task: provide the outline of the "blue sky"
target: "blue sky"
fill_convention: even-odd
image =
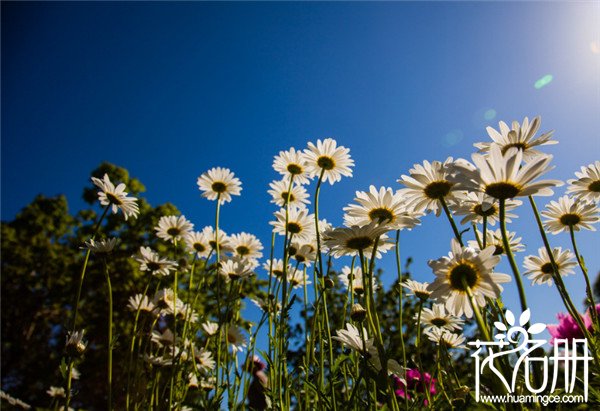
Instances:
[[[350,149],[356,163],[353,178],[322,190],[322,217],[341,225],[343,207],[353,199],[355,190],[367,190],[370,184],[401,188],[395,181],[419,161],[471,156],[474,142],[486,140],[485,126],[541,114],[543,131],[554,129],[559,144],[546,150],[556,156],[550,178],[571,179],[575,170],[600,158],[600,5],[591,3],[518,2],[280,3],[90,3],[2,3],[2,220],[9,220],[37,194],[67,194],[73,211],[84,205],[79,197],[90,173],[104,159],[124,167],[146,184],[148,201],[156,205],[171,200],[199,228],[213,223],[214,203],[201,199],[195,181],[201,173],[214,166],[230,167],[243,182],[243,195],[224,207],[221,226],[228,232],[253,232],[268,244],[273,205],[269,203],[268,182],[278,177],[271,167],[273,156],[289,147],[304,148],[307,142],[331,136]],[[414,257],[413,273],[422,282],[433,279],[425,261],[447,254],[452,233],[447,222],[428,215],[420,228],[403,235],[402,255]],[[554,287],[530,287],[525,279],[534,321],[553,322],[557,311],[564,310]],[[530,210],[524,206],[511,228],[517,230],[533,254],[542,244],[533,228]],[[599,271],[598,233],[584,233],[578,238],[592,274]],[[583,281],[579,272],[565,280],[578,302],[583,298]],[[514,280],[504,293],[507,306],[519,311]],[[391,279],[395,274],[391,254],[381,262]],[[553,81],[537,90],[534,82],[551,73]],[[566,234],[551,238],[553,245],[568,245]],[[503,263],[498,271],[511,273]]]

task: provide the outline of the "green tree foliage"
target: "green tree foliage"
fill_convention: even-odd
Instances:
[[[2,389],[33,404],[49,404],[49,398],[45,392],[50,385],[63,386],[59,366],[63,353],[66,332],[71,327],[72,311],[85,252],[81,248],[90,237],[101,210],[97,200],[97,189],[91,184],[83,190],[83,198],[91,206],[73,215],[69,213],[65,196],[51,197],[38,196],[18,214],[14,220],[1,224],[2,280]],[[154,207],[139,195],[146,189],[139,180],[130,177],[126,169],[104,162],[91,175],[100,179],[106,172],[112,180],[125,183],[130,194],[139,198],[140,214],[138,218],[125,221],[120,214],[108,214],[100,231],[100,237],[118,237],[118,243],[108,262],[113,288],[115,313],[114,318],[116,341],[114,356],[114,387],[123,387],[123,368],[126,364],[128,337],[131,327],[131,312],[125,309],[129,297],[136,293],[142,292],[147,281],[147,274],[140,272],[131,257],[142,246],[150,246],[160,252],[167,248],[153,236],[154,227],[162,215],[180,214],[177,208],[169,203]],[[91,342],[80,367],[81,379],[74,386],[78,392],[74,405],[83,404],[87,407],[101,409],[105,406],[106,352],[107,294],[102,261],[92,258],[87,269],[78,319],[78,328],[86,328],[86,339]]]

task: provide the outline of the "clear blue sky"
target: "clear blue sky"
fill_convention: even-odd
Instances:
[[[200,198],[195,179],[212,166],[230,167],[243,182],[243,196],[224,206],[222,224],[226,232],[252,231],[268,244],[272,207],[266,189],[276,175],[271,167],[273,155],[292,146],[303,148],[308,141],[331,136],[350,149],[356,164],[353,178],[322,190],[322,217],[341,225],[343,207],[353,199],[355,190],[367,190],[370,184],[401,187],[394,181],[419,161],[471,156],[473,143],[487,139],[484,126],[540,114],[543,130],[555,129],[560,144],[546,149],[556,156],[551,177],[566,180],[576,170],[600,158],[600,11],[598,3],[518,2],[304,3],[62,3],[2,2],[2,220],[10,219],[37,194],[67,194],[73,211],[83,205],[79,195],[91,171],[104,159],[124,167],[146,184],[148,200],[155,205],[171,200],[199,228],[213,223],[214,203]],[[429,215],[418,229],[403,236],[402,256],[413,256],[415,278],[424,281],[433,279],[425,261],[448,253],[451,231],[446,221]],[[564,310],[554,288],[527,285],[534,321],[553,322],[556,312]],[[542,245],[531,223],[530,209],[524,208],[512,228],[517,229],[533,254]],[[579,237],[592,274],[599,271],[598,233],[585,233]],[[583,283],[580,272],[565,281],[579,301],[583,300]],[[518,311],[515,281],[507,286],[506,304]],[[550,73],[554,80],[541,89],[534,88],[535,81]],[[390,276],[394,276],[392,255],[382,261]],[[551,238],[554,245],[566,245],[567,235]],[[508,265],[498,271],[509,273]]]

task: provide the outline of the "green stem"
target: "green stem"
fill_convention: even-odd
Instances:
[[[500,199],[500,208],[499,213],[500,225],[502,236],[504,252],[506,253],[508,259],[516,281],[518,289],[522,312],[525,312],[528,308],[526,300],[526,296],[522,280],[522,277],[520,273],[512,252],[510,245],[509,239],[507,234],[505,216],[505,199]],[[485,236],[484,239],[485,242]]]
[[[77,294],[74,308],[74,312],[71,327],[72,334],[75,330],[82,290],[82,288],[91,251],[88,247],[84,261],[80,276]],[[73,359],[70,359],[69,366],[69,372],[67,378],[67,388],[65,404],[65,409],[68,409],[71,401],[71,395],[72,377],[71,372],[73,368]],[[102,222],[106,215],[111,205],[110,202],[105,208],[100,218],[96,224],[90,240],[94,240],[97,234]]]
[[[417,335],[416,339],[417,357],[418,362],[419,366],[419,370],[422,376],[425,371],[422,363],[421,350],[421,320],[423,305],[423,300],[420,298],[419,303],[417,319]],[[431,402],[430,393],[426,386],[425,390],[426,398],[427,398],[428,408],[430,408],[432,403]],[[424,377],[421,377],[424,379],[420,382],[425,385]]]
[[[444,198],[442,197],[441,196],[439,200],[451,225],[452,229],[454,233],[455,237],[461,246],[463,246],[462,238],[451,213]]]
[[[587,269],[584,262],[582,257],[580,255],[575,238],[574,230],[572,225],[570,225],[569,228],[571,240],[574,250],[575,255],[581,270],[584,276],[586,284],[586,291],[589,302],[591,304],[590,311],[591,316],[597,326],[600,327],[600,323],[598,321],[598,317],[596,309],[596,305]]]
[[[559,272],[558,266],[555,261],[554,256],[545,232],[543,226],[536,204],[532,196],[529,196],[529,200],[533,210],[534,214],[543,242],[551,263],[554,273],[553,277],[556,283],[560,295],[567,310],[572,317],[577,323],[580,329],[586,338],[590,337],[588,332],[581,318],[566,289],[563,279]]]
[[[482,233],[483,240],[482,243],[482,249],[486,248],[487,244],[487,216],[485,215],[483,216]]]
[[[287,304],[288,284],[287,269],[289,258],[289,248],[293,234],[288,239],[289,212],[291,193],[293,185],[294,175],[292,174],[288,185],[287,196],[285,203],[285,231],[284,238],[283,261],[282,288],[281,307],[282,307],[279,318],[278,337],[279,356],[278,361],[278,367],[279,373],[278,377],[279,389],[279,400],[281,409],[285,408],[283,397],[287,381],[286,377],[287,373],[286,324],[286,315],[285,315]]]
[[[113,329],[113,302],[112,289],[107,262],[104,259],[104,271],[107,284],[108,296],[108,307],[109,311],[108,330],[108,375],[107,379],[108,389],[108,410],[112,410],[112,357],[113,335],[112,331]]]

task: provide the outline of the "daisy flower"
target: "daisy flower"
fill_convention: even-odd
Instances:
[[[267,191],[272,197],[271,203],[274,203],[280,207],[285,207],[289,196],[289,205],[299,208],[304,208],[311,202],[308,200],[309,196],[303,185],[293,185],[290,191],[288,191],[289,187],[289,180],[281,180],[279,181],[274,181],[269,184],[272,189]]]
[[[66,390],[62,387],[59,387],[51,386],[46,392],[49,396],[55,398],[59,397],[63,398],[66,396],[65,391]]]
[[[183,239],[193,230],[193,224],[187,220],[184,216],[170,216],[162,216],[159,220],[157,227],[155,229],[157,236],[162,239],[173,243]]]
[[[206,321],[201,325],[203,329],[207,334],[207,335],[212,336],[216,334],[218,332],[219,326],[216,322]]]
[[[216,200],[219,198],[220,203],[231,202],[231,195],[240,195],[242,189],[240,180],[236,178],[233,172],[226,168],[217,167],[209,170],[201,175],[197,180],[197,184],[202,192],[202,196],[210,200]]]
[[[492,145],[498,145],[504,154],[509,149],[513,147],[523,152],[526,159],[542,154],[541,152],[533,148],[539,146],[557,144],[559,141],[550,140],[554,131],[547,132],[537,137],[535,136],[541,124],[541,119],[538,115],[530,122],[526,116],[521,124],[516,121],[512,121],[512,128],[502,121],[499,122],[499,130],[489,127],[485,128],[493,142],[487,142],[475,143],[474,146],[482,152],[489,152]]]
[[[277,278],[281,278],[283,275],[283,260],[281,259],[273,259],[272,266],[271,268],[271,260],[267,260],[263,265],[263,269],[264,269],[269,273]],[[288,272],[292,269],[290,264],[289,266],[289,263],[286,271]]]
[[[427,308],[423,308],[421,315],[421,324],[424,325],[426,331],[434,329],[443,329],[452,332],[455,330],[460,330],[464,321],[446,312],[444,304],[437,303],[432,305],[432,309]],[[418,314],[415,314],[415,320],[418,320]]]
[[[322,141],[319,138],[316,145],[310,142],[308,144],[308,148],[304,150],[304,158],[306,159],[307,171],[311,177],[319,177],[323,172],[323,181],[328,181],[332,186],[335,182],[340,181],[342,176],[352,177],[352,172],[351,168],[354,166],[354,162],[350,157],[348,148],[341,146],[337,147],[337,143],[333,138],[328,138]]]
[[[182,311],[185,305],[181,299],[177,298],[176,300],[173,290],[167,288],[163,288],[156,293],[153,300],[154,305],[162,310],[162,313],[168,314],[177,311],[178,313]]]
[[[328,231],[324,233],[323,240],[324,244],[328,247],[332,255],[337,258],[345,255],[352,256],[359,255],[361,251],[367,257],[371,256],[375,243],[378,237],[376,258],[381,258],[381,252],[385,252],[395,246],[385,234],[388,230],[386,226],[381,226],[373,222],[369,224],[361,227],[355,226],[349,228],[345,227],[339,227]]]
[[[522,275],[527,275],[532,280],[532,284],[542,284],[546,283],[550,287],[553,283],[553,278],[554,272],[553,267],[545,247],[539,248],[537,256],[533,255],[527,256],[524,261],[524,267],[528,270]],[[552,251],[554,260],[557,266],[558,272],[562,277],[574,273],[573,268],[578,264],[574,261],[575,257],[571,250],[566,249],[563,251],[561,247],[555,247]]]
[[[307,267],[311,266],[311,262],[316,261],[316,250],[317,252],[316,246],[310,243],[302,244],[297,243],[293,243],[290,247],[290,255],[299,263],[303,263]]]
[[[575,172],[577,179],[568,180],[569,186],[566,193],[571,193],[579,199],[594,202],[598,202],[600,199],[600,161],[596,161],[595,163],[590,164],[586,167],[581,167],[581,172]]]
[[[127,197],[127,192],[124,191],[126,187],[124,183],[120,183],[116,188],[105,173],[102,180],[94,177],[91,178],[93,182],[101,191],[98,192],[98,197],[101,205],[106,206],[111,205],[112,211],[115,215],[120,208],[123,213],[125,220],[127,220],[129,216],[136,217],[139,213],[139,209],[137,203],[137,199],[133,197]]]
[[[217,242],[218,244],[220,253],[229,252],[233,252],[233,248],[230,237],[226,234],[224,230],[219,229],[218,234],[218,240],[216,237],[216,233],[212,226],[207,226],[203,228],[202,232],[206,237],[209,241],[210,248],[216,252]]]
[[[594,203],[589,203],[584,201],[580,201],[568,196],[562,196],[556,201],[551,201],[541,213],[545,217],[544,226],[550,233],[555,234],[562,232],[570,232],[571,227],[575,232],[584,229],[595,231],[597,230],[591,225],[598,222],[600,218],[597,205]]]
[[[256,298],[254,299],[250,299],[251,302],[257,307],[261,310],[266,313],[272,312],[273,313],[279,312],[281,309],[281,304],[273,300],[267,299]]]
[[[456,216],[464,216],[460,224],[476,223],[483,224],[483,218],[486,217],[487,224],[494,226],[499,219],[499,207],[495,199],[483,193],[459,191],[456,195],[455,201],[448,205]],[[509,212],[522,204],[521,200],[512,200],[510,199],[505,201],[505,212],[506,222],[510,222],[518,216]]]
[[[232,351],[234,355],[238,352],[242,352],[247,343],[246,337],[242,333],[240,328],[232,325],[228,327],[227,338],[227,342],[231,345]]]
[[[116,238],[105,239],[97,240],[91,239],[85,243],[85,247],[91,251],[96,254],[107,254],[111,253],[114,248],[116,244],[117,240]]]
[[[197,366],[200,371],[207,372],[214,370],[216,363],[213,357],[212,353],[204,348],[200,348],[195,350],[195,357]]]
[[[421,283],[410,279],[407,279],[401,283],[402,287],[408,289],[413,294],[408,294],[415,296],[423,301],[425,301],[430,298],[431,292],[428,288],[430,284],[426,282]]]
[[[209,256],[211,249],[209,239],[205,233],[206,232],[188,232],[184,238],[186,246],[190,253],[195,254],[199,258],[206,258]]]
[[[263,246],[259,239],[252,234],[243,232],[239,234],[234,234],[230,236],[230,240],[231,246],[234,251],[234,255],[246,260],[258,259],[263,256],[261,250],[263,250]]]
[[[499,146],[492,145],[489,152],[486,156],[476,153],[471,156],[477,170],[464,163],[454,165],[454,169],[458,172],[451,178],[457,182],[461,189],[484,193],[499,200],[511,199],[517,197],[534,195],[549,196],[553,194],[552,187],[563,185],[560,180],[544,180],[532,182],[536,179],[554,167],[548,166],[553,156],[538,156],[529,160],[522,165],[523,155],[522,151],[512,147],[503,154]]]
[[[230,258],[225,258],[220,261],[219,274],[223,276],[227,281],[232,280],[242,279],[250,276],[254,274],[247,262],[237,257]]]
[[[156,330],[152,331],[151,336],[151,341],[160,347],[172,346],[175,340],[175,336],[171,330],[167,328],[167,329],[162,332]]]
[[[486,232],[486,246],[495,246],[494,255],[500,255],[505,253],[502,236],[501,229],[493,230],[488,229]],[[521,241],[521,237],[516,237],[516,233],[507,231],[507,235],[510,247],[512,252],[518,252],[525,251],[525,247]],[[479,245],[477,241],[473,240],[468,240],[468,246],[475,249],[479,249]],[[478,237],[482,237],[482,233],[477,230]]]
[[[148,313],[152,315],[156,307],[151,300],[145,295],[141,294],[137,294],[129,298],[127,308],[134,312],[139,311]]]
[[[287,274],[288,283],[295,289],[299,288],[304,286],[304,284],[309,285],[312,283],[309,281],[309,277],[304,270],[290,270]]]
[[[348,289],[350,288],[350,282],[352,278],[352,291],[357,294],[364,294],[363,273],[361,267],[354,267],[354,270],[351,271],[351,267],[346,266],[342,268],[342,273],[338,275],[338,278],[345,288]],[[371,279],[374,292],[377,288],[376,278]]]
[[[444,162],[436,161],[430,162],[425,160],[422,164],[416,164],[409,171],[409,175],[403,175],[396,181],[408,187],[398,191],[400,196],[406,200],[406,210],[413,210],[417,213],[434,211],[436,216],[440,215],[442,209],[440,200],[450,201],[454,199],[455,183],[449,181],[450,167],[453,163],[453,157],[448,157]]]
[[[395,230],[405,228],[412,228],[421,223],[415,215],[410,215],[406,210],[403,199],[399,192],[394,193],[391,188],[380,187],[378,191],[375,186],[371,185],[368,192],[363,192],[357,191],[354,201],[359,204],[351,204],[344,208],[344,224],[349,227],[366,225],[373,222],[384,224],[391,230]]]
[[[363,355],[368,355],[371,351],[377,352],[373,344],[373,338],[369,338],[365,328],[362,329],[362,335],[358,328],[350,323],[346,323],[346,329],[336,330],[336,336],[330,337],[340,342],[349,348]],[[364,336],[364,345],[362,336]]]
[[[456,240],[452,238],[450,254],[437,260],[431,260],[427,263],[432,269],[436,277],[435,281],[427,288],[432,291],[432,297],[445,301],[446,309],[453,315],[459,317],[464,313],[467,318],[473,317],[473,311],[467,293],[467,286],[471,289],[476,304],[480,307],[486,306],[485,297],[496,299],[504,288],[498,284],[510,281],[510,276],[493,272],[493,268],[500,260],[500,256],[494,256],[495,247],[491,246],[479,251],[469,247],[461,247]]]
[[[424,332],[428,339],[438,344],[444,344],[448,348],[462,348],[466,349],[465,342],[465,337],[461,334],[454,334],[443,328],[433,328]]]
[[[87,343],[84,339],[85,330],[78,331],[68,332],[66,338],[66,342],[65,349],[68,355],[74,357],[81,356],[86,349]]]
[[[173,261],[164,258],[160,258],[158,254],[148,247],[141,246],[138,255],[134,256],[135,260],[140,263],[140,270],[145,271],[149,271],[153,275],[159,275],[166,276],[170,274],[170,272],[177,269],[177,263]]]
[[[301,185],[308,184],[310,183],[306,161],[306,159],[302,151],[298,151],[293,147],[288,151],[280,151],[279,155],[275,156],[273,164],[273,169],[285,177],[284,179],[294,176],[294,182]]]
[[[286,226],[286,210],[282,209],[276,212],[275,213],[276,220],[269,223],[274,226],[274,231],[281,235],[285,235],[286,231],[293,235],[294,240],[301,242],[309,243],[312,242],[315,232],[315,227],[314,214],[308,214],[307,209],[300,209],[296,207],[289,207],[287,227]]]

